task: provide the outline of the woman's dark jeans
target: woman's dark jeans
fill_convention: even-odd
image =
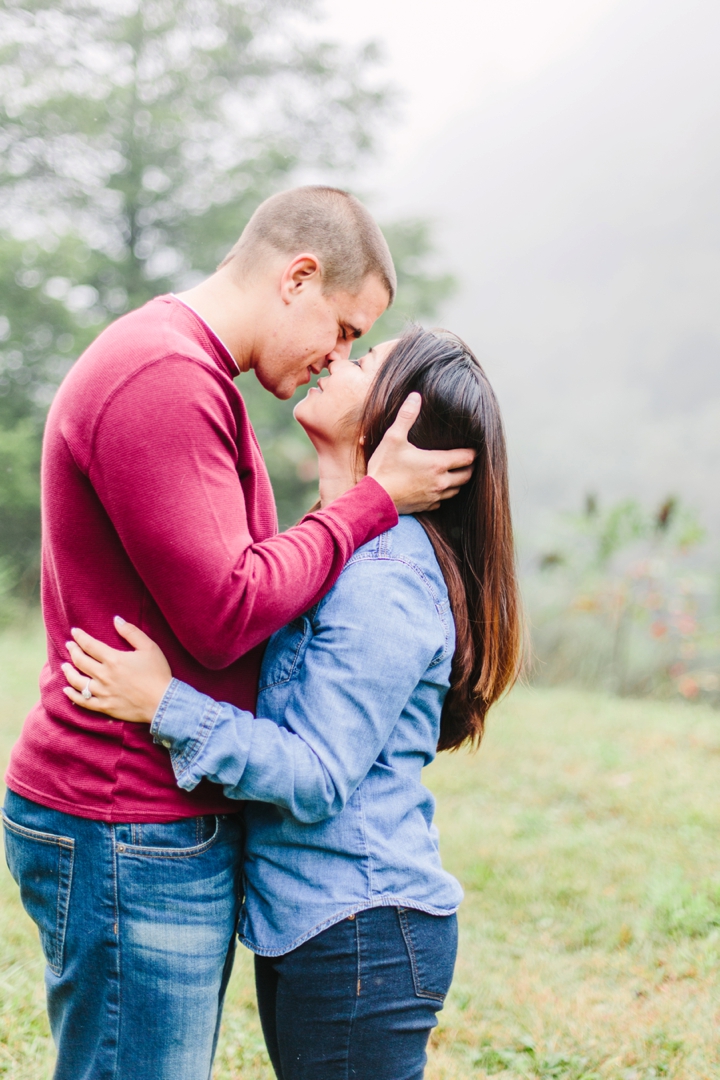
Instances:
[[[422,1080],[428,1039],[451,983],[457,950],[457,916],[437,917],[412,909],[380,907],[358,913],[334,925],[284,956],[255,958],[256,986],[262,1027],[273,1067],[279,1080]]]

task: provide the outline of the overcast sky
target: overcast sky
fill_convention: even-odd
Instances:
[[[400,122],[389,130],[383,170],[391,172],[402,166],[428,137],[437,133],[449,120],[466,110],[477,107],[509,87],[532,77],[577,47],[621,0],[441,0],[364,0],[355,3],[344,0],[320,0],[326,15],[323,26],[326,36],[348,43],[377,39],[385,48],[387,75],[404,93]]]
[[[325,0],[325,35],[346,42],[378,39],[387,51],[386,76],[405,92],[404,117],[387,135],[388,153],[350,181],[384,221],[419,214],[432,220],[441,268],[453,271],[461,287],[439,318],[462,335],[481,357],[501,397],[509,436],[516,498],[533,533],[540,512],[580,506],[583,492],[594,490],[606,501],[632,496],[657,503],[672,490],[699,510],[704,521],[720,532],[720,303],[720,219],[716,194],[720,180],[720,135],[718,131],[720,12],[718,0],[371,0]]]

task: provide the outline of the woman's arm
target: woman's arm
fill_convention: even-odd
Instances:
[[[317,821],[340,812],[379,755],[413,691],[431,663],[448,649],[447,632],[427,585],[418,572],[398,559],[361,559],[350,564],[318,609],[313,635],[286,707],[283,726],[211,699],[174,679],[160,700],[161,681],[170,673],[153,672],[154,696],[138,689],[149,664],[157,662],[146,645],[146,656],[120,675],[125,660],[113,658],[113,674],[80,668],[91,676],[101,706],[105,696],[136,714],[158,704],[151,727],[155,739],[169,747],[178,784],[190,790],[205,776],[222,786],[229,797],[277,803],[305,822]],[[438,710],[442,703],[443,689],[438,685]],[[80,659],[76,645],[72,651],[75,662]],[[74,696],[78,704],[91,705]]]

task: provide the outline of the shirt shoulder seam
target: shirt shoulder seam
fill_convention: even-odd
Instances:
[[[417,561],[405,555],[377,549],[369,552],[357,552],[353,554],[346,564],[346,568],[356,563],[373,561],[392,562],[397,562],[406,566],[416,574],[423,582],[431,596],[436,607],[440,607],[447,602],[447,598],[441,598],[431,580]]]
[[[439,596],[431,581],[417,562],[401,554],[382,551],[382,544],[379,544],[377,549],[360,553],[355,553],[347,563],[344,571],[353,564],[376,561],[390,563],[394,562],[403,565],[421,581],[433,604],[438,621],[443,635],[444,645],[430,663],[429,668],[435,667],[447,658],[450,642],[449,629],[445,618],[449,605],[449,599],[447,595],[443,598]],[[322,606],[323,600],[317,605],[316,612]],[[382,541],[382,534],[377,540]]]

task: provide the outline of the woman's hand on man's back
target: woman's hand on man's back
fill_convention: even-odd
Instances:
[[[63,663],[62,669],[70,685],[64,688],[64,692],[75,704],[91,711],[101,712],[111,717],[132,722],[151,723],[172,678],[171,670],[161,649],[141,630],[117,616],[114,621],[116,631],[133,647],[132,651],[116,650],[76,627],[71,632],[74,640],[66,643],[73,663]]]

